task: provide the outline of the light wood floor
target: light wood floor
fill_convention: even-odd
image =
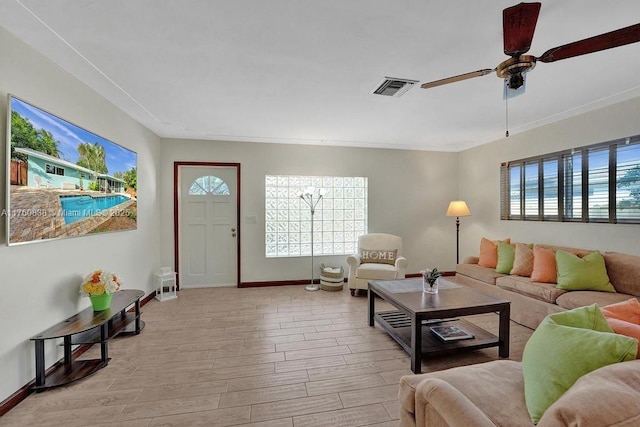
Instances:
[[[109,349],[112,359],[107,367],[90,377],[67,386],[32,395],[0,419],[0,426],[136,426],[261,426],[265,427],[340,426],[368,426],[389,427],[398,425],[398,383],[401,376],[411,374],[407,354],[377,326],[371,329],[367,323],[367,297],[351,297],[347,289],[341,292],[306,292],[303,286],[277,287],[241,289],[231,288],[182,290],[176,300],[161,302],[154,300],[142,308],[146,327],[139,336],[120,337],[110,341]],[[423,372],[497,359],[497,347],[460,355],[443,357],[423,362]],[[511,359],[521,360],[523,346],[533,331],[511,322]],[[497,333],[498,315],[487,314],[468,318],[491,332]],[[99,356],[99,349],[94,346],[82,358]]]

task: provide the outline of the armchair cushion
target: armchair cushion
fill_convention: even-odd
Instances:
[[[372,263],[362,263],[356,270],[356,275],[359,279],[382,280],[391,280],[396,279],[397,270],[394,266],[386,264]]]

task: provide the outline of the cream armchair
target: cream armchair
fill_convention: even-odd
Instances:
[[[352,297],[358,289],[368,290],[368,280],[391,280],[404,278],[407,265],[407,259],[402,256],[402,239],[398,236],[381,233],[373,233],[360,236],[358,240],[358,247],[359,253],[348,256],[347,261],[349,267],[348,282]]]

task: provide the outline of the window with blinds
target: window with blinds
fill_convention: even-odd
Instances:
[[[500,178],[501,195],[500,204],[501,220],[531,220],[630,223],[640,223],[640,135],[622,139],[535,157],[507,162],[501,165]]]

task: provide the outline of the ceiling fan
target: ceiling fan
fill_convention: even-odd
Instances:
[[[524,84],[523,74],[533,69],[538,61],[547,63],[596,52],[633,43],[640,41],[640,23],[613,31],[549,49],[540,56],[524,55],[530,49],[541,5],[540,1],[533,3],[523,3],[504,9],[503,14],[503,33],[504,53],[511,57],[500,63],[496,68],[479,70],[422,84],[421,87],[425,89],[486,75],[495,71],[498,77],[508,80],[507,84],[510,89],[517,89]]]

